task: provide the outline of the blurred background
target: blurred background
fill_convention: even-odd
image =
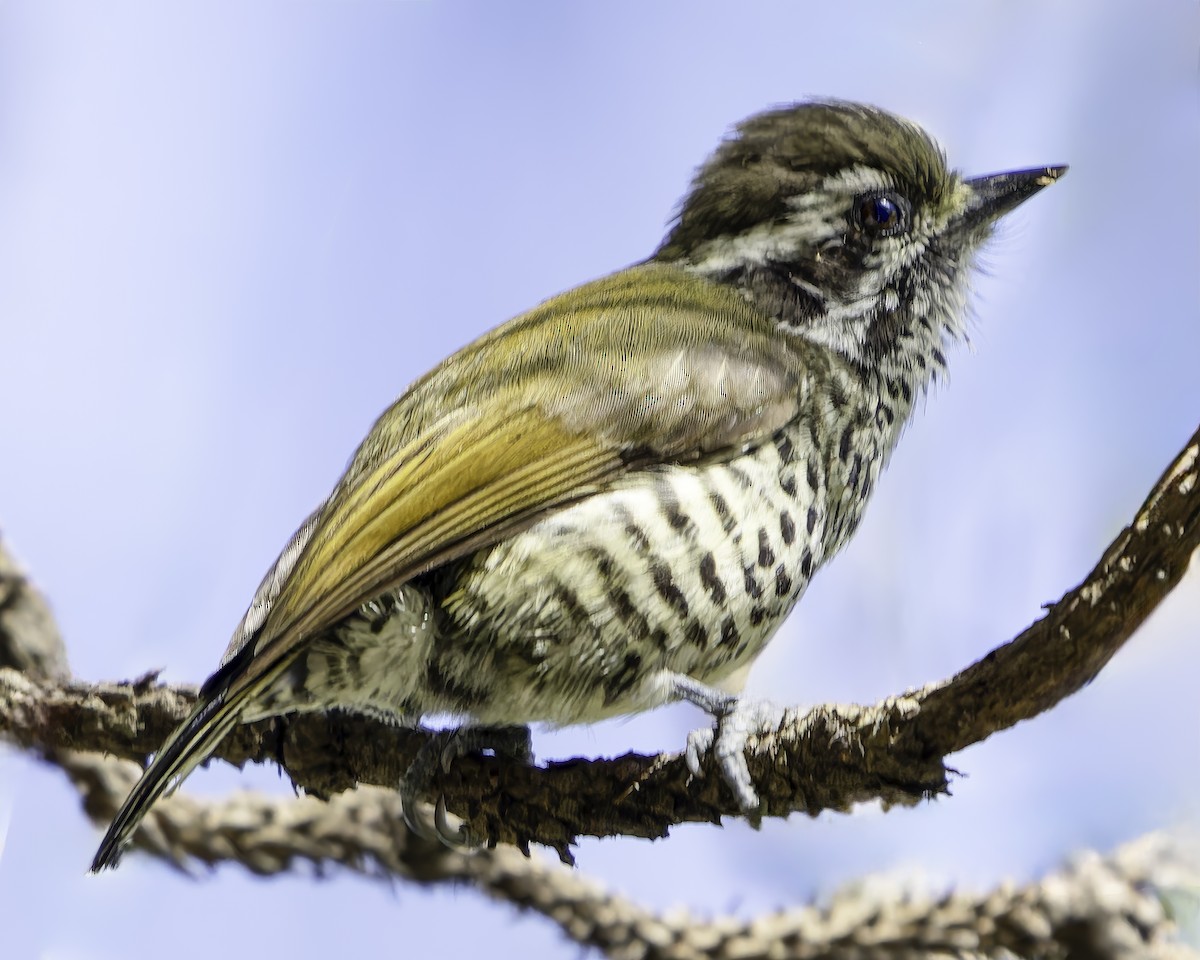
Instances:
[[[698,163],[735,121],[764,107],[818,94],[870,101],[924,123],[968,174],[1067,161],[1071,174],[1006,220],[977,283],[972,340],[907,432],[855,542],[815,583],[751,676],[750,693],[788,703],[868,701],[948,675],[1019,631],[1088,571],[1195,427],[1200,413],[1200,126],[1197,115],[1200,8],[1191,0],[1139,4],[1010,0],[840,4],[659,2],[545,3],[82,2],[0,2],[0,531],[52,601],[81,679],[121,679],[161,666],[168,681],[200,682],[214,667],[259,578],[300,520],[327,493],[363,432],[410,380],[482,331],[554,293],[648,255]],[[582,844],[580,867],[648,905],[746,913],[792,905],[871,871],[889,871],[938,888],[1030,880],[1082,847],[1106,850],[1147,830],[1195,819],[1200,805],[1200,574],[1195,570],[1093,684],[1052,712],[950,759],[964,774],[947,799],[884,815],[875,807],[812,819],[678,828],[666,842],[615,840]],[[265,956],[577,956],[550,925],[464,890],[431,892],[338,873],[261,881],[230,865],[193,881],[137,854],[103,877],[84,876],[98,836],[61,773],[0,746],[0,903],[6,956],[46,959]],[[541,758],[679,748],[703,716],[681,705],[632,720],[534,736]],[[247,788],[287,791],[274,770],[220,768],[195,775],[186,789],[216,795]]]

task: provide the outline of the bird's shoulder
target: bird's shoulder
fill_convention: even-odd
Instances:
[[[737,442],[743,433],[786,422],[805,377],[829,361],[805,341],[781,335],[774,321],[757,310],[732,287],[706,279],[675,265],[648,261],[561,293],[479,337],[419,378],[377,421],[355,454],[345,478],[349,483],[382,452],[406,446],[447,419],[468,415],[496,422],[500,441],[507,441],[504,419],[529,410],[571,432],[588,433],[607,444],[658,449],[666,456],[679,456],[689,449],[710,450]]]
[[[265,580],[231,646],[227,659],[255,635],[257,647],[313,634],[391,585],[493,543],[570,502],[595,493],[631,471],[743,451],[767,440],[792,420],[821,355],[784,336],[734,290],[671,265],[646,262],[558,295],[479,338],[416,381],[379,419],[359,447],[333,493],[297,533]]]

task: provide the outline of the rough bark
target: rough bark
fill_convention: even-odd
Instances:
[[[858,957],[869,944],[875,956],[1196,957],[1171,938],[1171,920],[1154,889],[1173,884],[1196,889],[1200,880],[1179,839],[1147,837],[1106,859],[1091,856],[1024,890],[1001,889],[983,898],[954,894],[935,902],[906,895],[868,903],[860,889],[837,895],[823,908],[809,906],[748,921],[656,916],[569,871],[528,858],[507,846],[465,854],[421,841],[404,831],[395,791],[355,784],[394,785],[426,735],[351,716],[288,718],[242,727],[216,753],[232,763],[278,761],[311,796],[283,802],[251,797],[206,805],[180,794],[156,804],[135,838],[135,845],[174,863],[236,861],[261,874],[278,873],[303,860],[433,883],[468,880],[489,894],[548,916],[572,938],[618,957]],[[749,767],[770,816],[844,808],[866,799],[909,805],[947,789],[946,756],[1047,709],[1089,683],[1183,576],[1200,543],[1200,434],[1196,432],[1088,576],[1020,635],[948,680],[865,707],[832,705],[773,713],[753,741]],[[79,788],[91,817],[110,818],[139,768],[97,754],[143,762],[194,703],[194,689],[159,685],[152,674],[125,684],[90,684],[68,680],[65,651],[47,607],[0,544],[0,737],[63,768]],[[530,841],[552,846],[564,860],[578,835],[662,837],[673,824],[741,815],[734,800],[712,769],[693,779],[680,755],[630,755],[608,760],[575,760],[533,768],[497,758],[460,757],[434,787],[475,834],[527,850]]]

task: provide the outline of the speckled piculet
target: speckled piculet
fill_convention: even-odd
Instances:
[[[737,715],[741,679],[820,569],[851,537],[916,398],[945,367],[947,346],[960,338],[972,260],[999,217],[1063,174],[1063,166],[966,179],[947,168],[942,152],[919,127],[875,108],[844,102],[807,102],[765,112],[742,122],[700,169],[663,244],[648,260],[562,294],[489,332],[417,380],[376,422],[328,499],[305,521],[265,578],[192,715],[168,738],[117,814],[92,867],[110,866],[152,802],[206,758],[234,725],[264,716],[337,707],[381,714],[412,725],[428,714],[452,714],[478,726],[584,723],[687,698],[727,721]],[[739,751],[724,773],[744,806],[757,802]]]

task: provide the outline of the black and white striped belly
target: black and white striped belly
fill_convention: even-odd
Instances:
[[[823,557],[825,478],[812,448],[801,448],[797,435],[790,430],[767,445],[725,463],[665,467],[633,475],[606,491],[568,508],[480,554],[462,569],[440,604],[444,616],[430,652],[430,700],[421,710],[467,714],[484,723],[545,721],[564,725],[645,709],[669,699],[670,674],[683,674],[709,684],[735,683],[795,604]]]

